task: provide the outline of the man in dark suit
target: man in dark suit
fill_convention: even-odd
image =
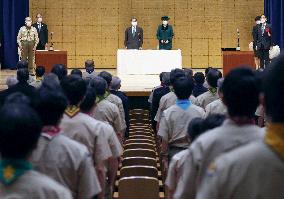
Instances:
[[[125,31],[125,39],[124,44],[126,49],[137,49],[141,50],[142,49],[143,41],[143,30],[142,28],[137,26],[137,20],[136,18],[132,18],[131,21],[131,27],[128,27]]]
[[[44,23],[42,23],[42,16],[41,14],[37,14],[37,22],[32,25],[32,26],[36,28],[38,33],[39,38],[39,42],[36,48],[38,50],[45,50],[45,46],[48,42],[48,29],[46,24]]]
[[[256,68],[259,68],[260,64],[260,62],[257,50],[256,51],[257,41],[258,29],[259,27],[261,16],[256,16],[255,21],[255,26],[254,24],[252,32],[253,42],[253,46],[254,56]]]
[[[270,61],[269,56],[269,51],[272,46],[272,29],[270,25],[268,24],[267,23],[267,19],[265,15],[262,15],[261,18],[261,23],[258,27],[257,38],[257,47],[258,55],[260,59],[260,68],[263,69],[268,66]]]

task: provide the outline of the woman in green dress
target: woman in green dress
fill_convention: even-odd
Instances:
[[[168,24],[168,22],[170,18],[168,16],[164,16],[160,19],[162,20],[162,25],[159,25],[157,31],[157,38],[159,41],[159,49],[170,50],[172,49],[172,41],[174,34],[172,26]]]

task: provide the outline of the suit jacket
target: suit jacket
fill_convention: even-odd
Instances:
[[[256,26],[253,26],[252,34],[253,40],[253,45],[254,49],[255,49],[257,41],[258,31],[259,25],[254,25]]]
[[[262,34],[262,24],[258,25],[256,42],[257,48],[257,50],[263,49],[268,50],[272,45],[272,29],[270,25],[268,24],[266,24],[264,32],[264,34]],[[268,31],[269,32],[271,36],[268,35]]]
[[[159,41],[159,49],[171,50],[172,48],[172,41],[174,34],[173,29],[171,25],[167,25],[165,28],[163,25],[159,25],[157,31],[157,35],[156,33],[157,38]],[[162,39],[164,41],[168,40],[170,42],[166,44],[167,43],[161,43]]]
[[[136,32],[134,36],[134,38],[132,32],[132,27],[128,27],[125,31],[125,39],[124,44],[127,48],[128,49],[140,49],[138,48],[142,47],[143,43],[143,30],[142,28],[137,26],[136,28]]]
[[[32,26],[36,28],[38,33],[39,38],[39,42],[38,46],[40,46],[44,47],[46,44],[47,42],[48,44],[48,29],[46,24],[42,23],[41,24],[41,28],[39,31],[38,23],[34,23]]]

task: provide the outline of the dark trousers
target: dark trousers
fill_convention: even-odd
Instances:
[[[40,43],[39,43],[36,48],[36,50],[45,50],[45,45],[44,45]]]
[[[259,51],[258,49],[258,54],[260,61],[260,68],[264,69],[266,66],[267,68],[270,62],[269,55],[269,49],[260,49]]]

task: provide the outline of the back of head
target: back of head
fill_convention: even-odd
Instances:
[[[28,68],[28,62],[24,60],[20,60],[20,62],[19,60],[16,66],[17,69]]]
[[[60,82],[58,78],[58,76],[53,73],[49,73],[49,74],[45,76],[42,82],[42,86],[49,87],[58,87],[56,88],[60,87]]]
[[[192,79],[185,77],[181,77],[175,80],[173,85],[174,91],[178,99],[189,99],[189,98],[192,93],[192,89],[193,91],[194,84],[192,80]]]
[[[43,77],[43,76],[45,73],[45,67],[41,66],[37,66],[36,70],[35,70],[37,78],[38,77]]]
[[[267,116],[271,119],[272,122],[277,123],[283,123],[284,121],[284,56],[283,54],[276,58],[265,72],[264,83],[265,106]]]
[[[217,88],[217,84],[218,80],[219,79],[223,76],[222,75],[217,69],[210,69],[208,73],[206,78],[207,82],[209,85],[210,86],[214,88]]]
[[[60,88],[61,87],[58,88],[46,86],[43,85],[39,90],[39,104],[37,108],[37,111],[42,119],[43,125],[58,125],[63,114],[67,106],[67,100],[64,94]]]
[[[65,94],[68,99],[70,105],[78,105],[79,103],[83,98],[85,94],[86,90],[86,84],[84,80],[80,77],[76,75],[70,75],[62,79],[61,84],[61,86]]]
[[[231,71],[225,78],[222,86],[223,96],[223,100],[226,106],[227,106],[228,112],[231,117],[238,117],[253,118],[257,107],[259,104],[259,93],[260,95],[259,89],[258,80],[252,70],[248,68],[238,68]]]
[[[107,84],[106,80],[101,77],[98,76],[90,80],[89,86],[93,89],[94,89],[97,95],[102,96],[105,94],[107,88]]]
[[[200,118],[196,118],[192,119],[188,126],[188,131],[187,131],[191,141],[192,142],[200,135],[203,133],[203,123],[204,119]]]
[[[56,74],[58,77],[58,78],[60,82],[62,78],[63,79],[66,75],[67,77],[67,69],[65,65],[61,64],[55,64],[52,69],[51,72],[52,73]]]
[[[160,82],[162,82],[163,76],[165,73],[166,72],[161,72],[159,75]]]
[[[192,69],[186,68],[185,70],[184,68],[185,76],[186,76],[190,78],[194,77],[193,76],[193,70]]]
[[[215,128],[221,126],[226,118],[226,116],[221,114],[214,114],[210,115],[206,118],[204,119],[203,126],[203,130],[204,132]]]
[[[110,86],[110,89],[113,90],[119,90],[121,85],[121,81],[119,77],[113,76],[112,79]]]
[[[81,70],[79,69],[74,69],[71,71],[71,75],[76,75],[80,77],[81,79],[83,75]]]
[[[214,68],[211,67],[209,67],[205,69],[205,77],[207,77],[208,72],[212,69]]]
[[[5,104],[0,110],[0,151],[2,158],[11,159],[26,159],[30,154],[36,147],[38,140],[40,136],[42,127],[40,119],[36,112],[33,109],[26,105],[18,104]]]
[[[162,80],[162,84],[165,86],[170,86],[170,73],[169,72],[165,72],[163,75]]]
[[[202,72],[198,72],[194,74],[194,79],[197,85],[198,84],[203,85],[205,81],[205,77],[203,73]]]
[[[95,67],[94,62],[93,60],[86,60],[85,63],[85,68],[87,73],[91,74],[94,70]]]
[[[27,82],[29,79],[29,72],[27,68],[21,68],[17,70],[17,79],[19,82],[20,83],[27,83]]]
[[[177,78],[181,77],[185,77],[185,74],[183,70],[181,69],[173,69],[172,71],[171,69],[170,76],[170,82],[172,86],[174,82]]]
[[[90,87],[88,87],[88,88],[85,95],[84,99],[80,105],[80,108],[82,112],[87,113],[91,112],[92,108],[95,106],[96,102],[96,94],[95,90]]]
[[[223,92],[223,88],[222,87],[224,82],[224,78],[220,78],[220,80],[219,78],[217,84],[218,90],[221,94]]]
[[[20,92],[16,92],[14,93],[13,93],[7,96],[4,102],[4,105],[9,104],[22,104],[22,105],[24,104],[28,106],[31,106],[32,104],[31,99],[22,93]]]
[[[8,87],[9,88],[17,84],[18,82],[17,78],[13,76],[9,76],[6,80],[6,84]]]
[[[105,71],[103,71],[99,73],[99,76],[106,80],[108,86],[110,86],[112,80],[112,76],[109,72]]]

